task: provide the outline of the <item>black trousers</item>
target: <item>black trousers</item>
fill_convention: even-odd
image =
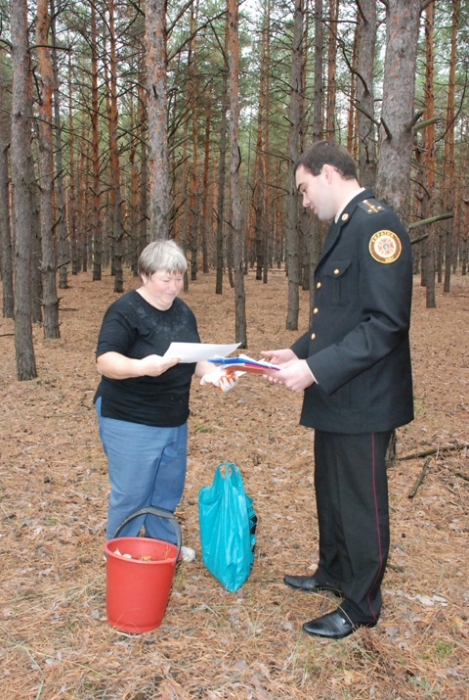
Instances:
[[[353,623],[366,623],[378,620],[382,602],[380,586],[385,571],[389,548],[389,521],[388,490],[385,457],[392,432],[357,434],[344,434],[315,431],[315,483],[319,531],[319,563],[316,577],[320,582],[333,584],[344,592],[344,600],[341,607]]]

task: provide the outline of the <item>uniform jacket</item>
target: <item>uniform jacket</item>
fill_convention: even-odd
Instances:
[[[411,247],[408,235],[396,214],[388,207],[375,199],[371,190],[361,191],[346,207],[337,222],[330,226],[315,273],[315,303],[312,328],[294,343],[292,349],[300,359],[306,360],[317,381],[305,390],[300,424],[329,432],[355,433],[388,431],[413,420],[412,382],[409,335],[412,287]]]

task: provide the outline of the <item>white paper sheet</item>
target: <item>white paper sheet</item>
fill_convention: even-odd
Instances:
[[[180,358],[180,362],[189,363],[205,360],[216,355],[224,357],[231,353],[239,347],[242,343],[228,344],[215,344],[193,343],[187,343],[173,342],[165,353],[165,357],[176,357]]]

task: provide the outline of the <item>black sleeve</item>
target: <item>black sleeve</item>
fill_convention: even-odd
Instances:
[[[311,332],[309,329],[308,331],[295,341],[295,343],[290,347],[299,359],[307,359],[308,357],[309,344],[309,340]]]
[[[129,349],[135,340],[136,336],[136,330],[123,313],[113,303],[107,310],[104,316],[98,339],[96,354],[96,358],[107,352],[116,352],[126,356]]]

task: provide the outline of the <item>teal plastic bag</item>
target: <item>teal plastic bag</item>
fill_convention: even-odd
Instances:
[[[254,557],[255,535],[257,519],[253,506],[253,500],[245,493],[241,473],[237,465],[225,462],[217,466],[211,486],[204,486],[200,489],[198,497],[198,506],[202,559],[206,567],[228,591],[235,591],[245,582],[252,568]]]

